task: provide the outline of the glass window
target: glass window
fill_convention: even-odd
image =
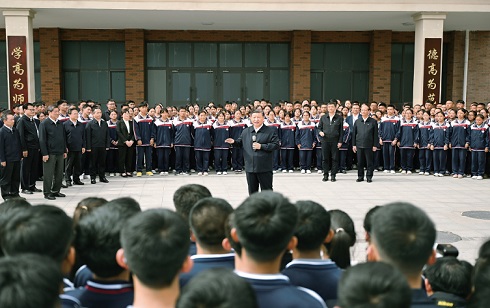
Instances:
[[[263,43],[244,43],[245,55],[245,67],[267,67],[267,44]]]
[[[275,44],[270,44],[270,52],[269,56],[270,62],[270,67],[273,68],[288,68],[289,66],[289,44],[279,43]]]
[[[192,67],[191,58],[192,60],[191,53],[191,43],[169,43],[169,67]]]
[[[156,68],[161,68],[166,66],[166,43],[147,43],[147,47],[146,58],[147,67]]]
[[[238,43],[229,43],[224,44],[220,44],[220,64],[219,62],[220,67],[242,67],[242,44]]]
[[[194,67],[209,67],[209,68],[217,66],[217,43],[194,43]]]

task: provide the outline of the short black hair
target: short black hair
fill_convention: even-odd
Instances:
[[[350,266],[351,261],[350,254],[350,247],[354,246],[356,239],[356,234],[353,220],[347,213],[341,210],[329,210],[331,221],[331,227],[334,231],[334,235],[330,243],[325,244],[329,255],[332,261],[336,263],[338,267],[344,269]]]
[[[371,233],[372,225],[372,217],[376,211],[381,207],[377,205],[368,210],[368,211],[365,216],[363,223],[363,226],[366,232],[369,234]]]
[[[0,234],[2,234],[3,230],[2,230],[12,212],[21,210],[31,207],[31,204],[24,199],[22,198],[11,198],[7,200],[0,204]],[[1,245],[1,241],[0,244],[0,257],[4,256],[3,255],[3,251]]]
[[[293,235],[297,223],[298,215],[296,208],[287,198],[278,193],[270,191],[265,191],[253,194],[243,201],[239,207],[235,210],[233,218],[233,226],[236,228],[239,241],[250,257],[257,261],[270,261],[282,255]]]
[[[184,262],[188,256],[190,241],[189,242],[190,232],[187,223],[176,213],[166,209],[151,209],[138,214],[129,220],[121,233],[121,242],[128,265],[133,274],[146,286],[152,288],[164,288],[170,286],[182,267]]]
[[[59,100],[58,100],[56,104],[57,107],[58,105],[58,107],[63,104],[65,103],[69,103],[65,100],[63,99]]]
[[[51,257],[56,261],[60,263],[65,259],[72,244],[74,232],[72,226],[72,219],[61,209],[55,206],[45,205],[38,205],[9,213],[5,218],[6,223],[2,228],[1,241],[0,245],[7,256],[12,256],[24,253],[36,253]]]
[[[393,307],[402,308],[409,308],[411,305],[412,292],[405,277],[395,268],[387,263],[379,262],[369,262],[356,265],[346,270],[343,274],[340,280],[338,290],[338,306],[344,308],[361,308],[372,307],[389,308]]]
[[[81,261],[88,266],[93,273],[102,278],[110,278],[122,273],[124,269],[116,262],[116,253],[121,248],[120,239],[121,230],[130,218],[140,212],[139,208],[129,207],[123,202],[119,203],[115,200],[94,210],[83,218],[76,227],[76,232],[75,245],[77,253]]]
[[[308,201],[297,201],[295,205],[298,212],[298,222],[294,234],[298,240],[297,249],[301,251],[309,251],[319,249],[327,236],[330,230],[331,225],[329,212],[319,204],[315,202],[307,200]]]
[[[436,232],[434,224],[424,211],[417,207],[409,203],[399,202],[395,202],[386,205],[376,211],[373,217],[373,223],[371,236],[374,244],[378,251],[382,260],[393,265],[406,275],[414,275],[419,273],[428,260],[433,250],[433,246],[435,242]]]
[[[442,258],[438,258],[434,264],[425,268],[425,276],[429,282],[434,292],[443,292],[453,294],[466,299],[471,292],[471,278],[473,267],[470,263],[453,257],[444,257]]]
[[[225,223],[229,215],[233,212],[233,208],[226,200],[218,198],[208,197],[198,201],[192,208],[189,217],[189,224],[193,233],[195,236],[198,243],[206,249],[212,249],[216,247],[222,250],[222,240],[226,237],[225,230]]]
[[[197,275],[184,287],[176,305],[177,308],[213,308],[217,307],[224,308],[254,308],[258,307],[255,293],[251,286],[241,277],[235,274],[231,269],[225,268],[214,268],[202,272]]]
[[[0,258],[0,307],[12,307],[35,308],[39,307],[52,308],[57,307],[59,300],[59,292],[63,277],[59,265],[53,260],[45,256],[34,254],[22,254],[17,256]]]
[[[473,289],[474,291],[468,304],[468,308],[484,308],[488,307],[488,303],[490,300],[490,260],[487,255],[487,257],[482,257],[480,256],[477,261],[474,268],[472,281]]]
[[[173,196],[173,201],[177,212],[184,218],[187,223],[190,211],[197,201],[207,197],[211,197],[211,193],[209,189],[202,185],[198,184],[188,184],[182,186],[176,190]]]
[[[107,200],[103,198],[93,197],[88,197],[83,199],[82,199],[77,205],[74,212],[73,218],[73,222],[74,226],[78,225],[79,221],[89,213],[93,211],[94,209],[99,207],[107,203]]]

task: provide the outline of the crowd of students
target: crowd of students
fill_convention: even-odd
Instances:
[[[365,263],[351,261],[349,250],[356,242],[356,234],[351,217],[341,210],[327,211],[322,205],[310,200],[293,203],[279,193],[266,191],[251,195],[235,209],[225,200],[213,197],[208,189],[202,185],[191,184],[180,187],[173,195],[175,210],[153,209],[142,211],[138,203],[130,198],[118,198],[108,202],[101,198],[87,198],[78,203],[72,219],[60,208],[48,205],[31,206],[27,201],[17,198],[9,200],[0,205],[0,307],[7,307],[72,307],[103,308],[122,307],[180,307],[184,308],[227,307],[249,308],[258,307],[455,307],[486,308],[490,299],[490,240],[481,246],[475,266],[454,256],[437,256],[435,249],[436,230],[434,223],[423,210],[409,203],[396,202],[373,208],[367,213],[364,222],[365,238],[368,243]]]

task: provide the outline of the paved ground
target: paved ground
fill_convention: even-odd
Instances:
[[[347,212],[355,222],[358,239],[352,253],[355,260],[363,260],[365,247],[362,223],[365,214],[371,207],[399,200],[408,201],[424,209],[436,224],[437,230],[441,232],[440,242],[451,242],[449,231],[462,239],[452,243],[459,249],[461,258],[473,263],[477,255],[479,246],[490,237],[490,221],[461,216],[464,211],[490,211],[488,195],[490,184],[490,180],[454,179],[450,177],[437,178],[428,176],[375,173],[372,183],[355,183],[356,171],[350,171],[347,175],[339,174],[335,183],[321,181],[321,175],[316,174],[304,175],[298,173],[290,174],[277,173],[274,177],[274,190],[284,194],[294,201],[311,199],[330,209],[341,209]],[[84,180],[86,186],[77,186],[62,190],[68,197],[48,202],[43,197],[42,193],[24,196],[33,204],[49,203],[61,207],[71,216],[78,201],[89,196],[99,196],[110,200],[119,197],[130,196],[139,201],[143,209],[159,207],[173,209],[172,197],[175,190],[183,184],[196,183],[207,186],[214,196],[226,199],[236,208],[247,196],[247,188],[245,175],[229,174],[225,176],[219,176],[212,174],[206,177],[194,175],[188,176],[159,176],[134,178],[108,177],[110,183],[91,185],[88,180]],[[38,182],[40,189],[43,183]]]

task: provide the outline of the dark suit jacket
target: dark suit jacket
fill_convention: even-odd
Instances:
[[[354,124],[354,120],[353,115],[349,115],[348,117],[347,115],[346,121],[349,125],[352,131]],[[361,115],[359,112],[358,117],[358,119],[363,117]]]
[[[369,116],[365,122],[364,121],[361,115],[354,124],[352,135],[352,146],[355,146],[359,148],[371,148],[377,145],[379,139],[378,132],[378,125],[377,121],[370,117]]]
[[[31,121],[28,117],[24,115],[18,121],[16,127],[18,130],[20,135],[21,141],[22,151],[26,151],[29,149],[39,149],[40,147],[38,132],[38,129],[40,125],[40,121],[38,119],[34,119]]]
[[[318,132],[324,132],[326,136],[322,137],[320,136],[322,142],[329,142],[342,143],[343,139],[343,118],[336,113],[332,119],[331,123],[329,115],[328,113],[321,117],[318,126]]]
[[[18,131],[14,126],[11,130],[4,125],[0,130],[0,162],[16,162],[21,161],[22,156],[21,143],[20,136]]]
[[[244,129],[240,137],[234,141],[233,147],[242,147],[244,152],[245,170],[246,172],[257,173],[268,172],[273,170],[273,151],[279,148],[279,140],[276,129],[270,126],[264,124],[256,134],[253,125],[245,129]],[[261,144],[261,149],[254,151],[252,147],[252,135],[256,135],[256,142]]]
[[[66,120],[63,124],[65,131],[66,137],[67,147],[69,151],[77,152],[82,151],[82,148],[85,148],[86,144],[85,130],[85,126],[81,122],[77,121],[75,126],[71,120]]]
[[[118,146],[125,146],[125,142],[128,141],[135,140],[133,125],[133,121],[131,120],[130,119],[129,124],[130,130],[128,131],[126,126],[123,120],[119,120],[116,125],[116,129],[118,138],[117,140],[118,142]]]
[[[86,124],[86,146],[87,150],[91,150],[94,148],[110,148],[110,138],[109,133],[108,126],[106,121],[102,120],[99,127],[98,121],[94,119]]]

